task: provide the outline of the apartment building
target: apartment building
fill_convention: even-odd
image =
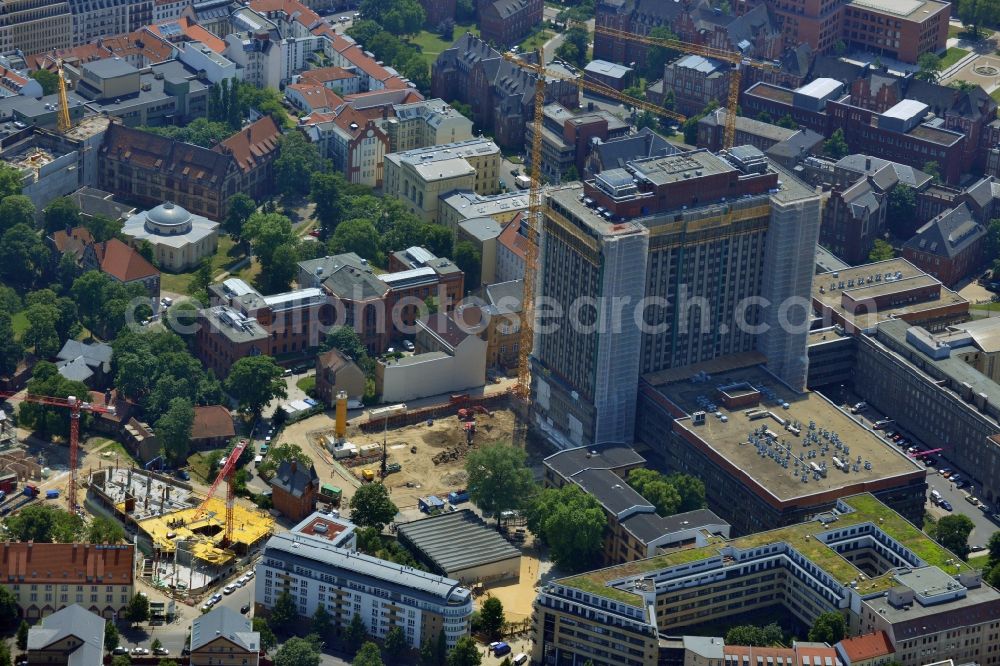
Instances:
[[[326,607],[336,627],[345,628],[356,614],[364,621],[367,634],[377,639],[383,639],[391,628],[400,626],[411,648],[418,649],[426,641],[435,642],[442,631],[449,649],[460,637],[468,635],[473,603],[471,592],[459,585],[458,581],[396,564],[354,551],[353,547],[340,545],[342,534],[353,533],[353,525],[315,513],[289,532],[276,535],[268,540],[256,569],[255,601],[258,607],[272,609],[281,593],[287,592],[293,596],[300,616],[312,617],[319,606]]]
[[[238,9],[231,14],[232,31],[225,36],[226,48],[222,54],[243,68],[243,80],[256,86],[280,89],[292,81],[293,75],[307,68],[307,59],[313,52],[324,50],[323,37],[312,34],[299,20],[288,20],[288,15],[281,11],[273,12],[256,11],[252,8],[260,3],[250,3],[250,6]],[[315,13],[296,2],[306,12]]]
[[[481,196],[470,190],[453,191],[439,197],[437,222],[456,232],[462,223],[469,220],[486,217],[491,218],[504,226],[518,215],[526,212],[528,205],[528,193],[517,189],[489,196]]]
[[[919,666],[949,657],[995,665],[994,647],[999,626],[1000,593],[982,582],[981,575],[868,493],[837,500],[834,510],[805,523],[666,554],[549,582],[535,600],[533,660],[542,664],[581,663],[586,660],[617,666],[656,666],[675,649],[665,632],[679,633],[685,627],[720,621],[776,606],[808,627],[823,611],[844,613],[851,634],[884,631],[896,648],[896,659],[906,666]]]
[[[432,96],[451,102],[455,100],[471,106],[474,123],[495,138],[498,145],[505,149],[520,150],[525,146],[524,126],[533,116],[535,75],[507,61],[483,39],[466,32],[449,48],[442,52],[432,65]],[[544,103],[557,102],[570,109],[579,106],[579,93],[572,81],[546,80]]]
[[[34,54],[52,50],[68,48],[73,45],[73,16],[69,2],[65,0],[6,0],[3,4],[3,13],[0,17],[0,52],[5,53],[18,50],[25,54]]]
[[[267,296],[263,295],[239,278],[230,278],[220,283],[209,286],[209,296],[213,306],[199,311],[195,348],[198,358],[219,376],[224,376],[236,361],[246,356],[262,354],[274,356],[305,351],[318,346],[322,335],[320,314],[324,301],[322,290],[315,288],[305,288]]]
[[[921,521],[927,488],[923,467],[850,418],[844,411],[820,394],[791,392],[755,362],[754,355],[747,354],[643,377],[637,421],[637,437],[649,446],[650,455],[661,459],[668,469],[693,475],[705,481],[707,505],[732,526],[735,534],[746,534],[791,525],[833,508],[837,499],[867,491],[914,523]],[[780,440],[765,422],[775,423],[774,416],[783,419],[788,440]],[[711,386],[705,384],[707,374],[711,375]],[[793,440],[794,450],[787,450]]]
[[[542,174],[548,182],[559,183],[567,172],[574,174],[573,180],[578,180],[596,140],[607,141],[629,136],[630,125],[605,110],[575,114],[569,109],[557,103],[545,105],[543,112],[542,137]],[[528,122],[525,126],[525,142],[531,145],[534,135],[534,122]],[[528,158],[525,162],[525,171],[530,172],[532,161]]]
[[[113,35],[123,34],[129,32],[129,11],[130,3],[126,0],[69,0],[70,9],[72,14],[72,28],[73,46],[92,43],[98,38]]]
[[[556,300],[563,310],[549,318],[558,330],[537,338],[533,352],[536,421],[561,447],[633,441],[639,375],[703,362],[724,355],[757,350],[767,357],[768,366],[789,386],[805,387],[805,331],[786,333],[777,320],[777,308],[767,308],[750,316],[756,323],[767,324],[768,335],[756,336],[740,320],[746,313],[736,305],[751,296],[764,296],[771,304],[804,297],[813,272],[814,249],[819,228],[820,204],[816,194],[790,174],[769,163],[759,150],[744,146],[717,156],[704,150],[631,162],[624,168],[607,169],[581,185],[561,187],[548,193],[539,244],[539,294]],[[645,297],[655,298],[655,304],[636,314],[628,305],[615,322],[595,327],[594,314],[583,314],[582,326],[569,321],[567,313],[579,302],[651,303]],[[691,299],[711,303],[711,307],[691,306]]]
[[[519,42],[530,33],[532,29],[541,24],[543,17],[543,0],[478,0],[478,18],[482,39],[503,48],[507,48]]]
[[[12,543],[0,544],[0,579],[15,598],[20,612],[27,620],[34,620],[75,604],[106,619],[123,615],[134,593],[135,549],[134,545],[107,545],[76,543]]]
[[[442,311],[450,311],[464,294],[464,274],[451,260],[437,257],[424,248],[412,247],[394,254],[391,260],[404,263],[390,263],[389,271],[377,275],[366,260],[353,253],[348,253],[299,262],[298,284],[302,288],[320,290],[324,297],[332,302],[333,310],[322,322],[324,326],[345,325],[354,327],[371,355],[381,354],[391,343],[413,335],[421,304],[429,297],[437,298]]]
[[[386,154],[384,160],[384,192],[402,200],[411,211],[427,221],[437,220],[439,197],[454,190],[471,190],[480,195],[491,195],[499,192],[500,164],[503,158],[500,149],[492,140],[480,138],[455,143],[436,145],[404,152]]]
[[[487,367],[502,371],[510,371],[518,367],[522,318],[522,309],[524,286],[523,277],[514,280],[489,284],[484,287],[484,297],[488,304],[482,307],[488,317],[487,327],[481,334],[487,341]]]
[[[392,117],[385,121],[384,127],[389,139],[391,152],[402,152],[432,146],[472,140],[473,122],[461,114],[441,99],[432,99],[406,104],[397,104],[392,106]]]

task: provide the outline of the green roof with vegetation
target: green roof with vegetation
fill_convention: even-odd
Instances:
[[[744,550],[777,543],[787,543],[842,584],[847,585],[863,576],[861,571],[835,551],[814,537],[827,529],[817,520],[724,541],[715,539],[707,546],[681,549],[653,557],[561,579],[556,583],[638,607],[642,606],[642,597],[630,591],[608,586],[614,581],[633,578],[651,572],[720,556],[720,548],[725,545]],[[953,575],[974,570],[971,566],[933,540],[897,513],[869,494],[860,494],[842,500],[855,511],[840,515],[834,524],[837,529],[870,522],[928,564],[939,567]],[[859,583],[858,593],[865,596],[885,591],[896,585],[892,571]]]

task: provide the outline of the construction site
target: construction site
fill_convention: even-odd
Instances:
[[[193,493],[190,485],[156,473],[134,468],[111,467],[94,471],[89,478],[88,499],[108,510],[130,530],[137,534],[139,548],[147,557],[143,567],[143,575],[150,578],[154,584],[180,589],[198,590],[231,571],[240,559],[259,549],[273,530],[274,522],[270,515],[256,508],[233,501],[231,515],[231,529],[227,530],[227,500],[213,497],[205,498]]]

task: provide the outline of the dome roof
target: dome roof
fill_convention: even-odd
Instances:
[[[147,220],[159,226],[165,227],[183,225],[191,220],[191,214],[185,209],[170,202],[166,202],[158,206],[147,212]]]

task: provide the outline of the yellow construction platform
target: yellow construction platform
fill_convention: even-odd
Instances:
[[[225,504],[224,500],[213,498],[208,501],[206,512],[200,512],[198,508],[186,509],[141,521],[137,524],[150,538],[154,546],[164,553],[174,553],[176,540],[193,540],[195,544],[193,550],[195,556],[212,565],[223,565],[233,558],[232,552],[219,546],[224,536]],[[237,503],[234,508],[233,542],[248,549],[272,533],[274,519],[266,512],[248,508]]]

